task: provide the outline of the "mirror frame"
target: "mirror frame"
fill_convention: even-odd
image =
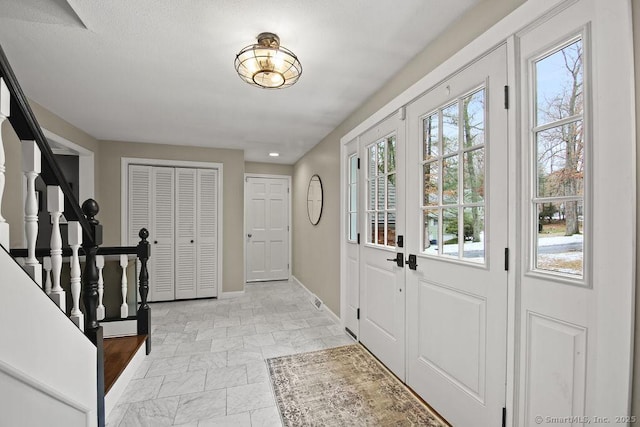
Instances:
[[[318,174],[314,174],[310,179],[309,182],[307,194],[307,212],[310,223],[315,226],[318,224],[322,216],[324,201],[323,186],[322,181]],[[310,198],[312,187],[312,183],[317,182],[319,187],[320,203],[320,208],[316,218],[312,218],[312,213],[310,207],[310,202],[313,202]]]

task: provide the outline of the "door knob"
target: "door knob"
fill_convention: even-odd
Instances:
[[[194,240],[190,240],[190,243],[194,243]]]
[[[251,238],[252,236],[252,234],[250,233],[246,235],[249,237],[247,238]]]
[[[155,242],[154,240],[154,244],[158,244],[158,243],[157,239]]]

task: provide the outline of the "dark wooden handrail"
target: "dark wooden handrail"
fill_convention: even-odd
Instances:
[[[39,148],[46,167],[46,173],[40,174],[46,185],[60,186],[65,198],[65,216],[68,220],[80,222],[86,238],[93,242],[93,238],[90,224],[84,216],[80,206],[55,159],[54,155],[30,106],[27,98],[23,92],[4,52],[0,44],[0,75],[3,79],[10,93],[10,114],[8,118],[15,132],[20,140],[34,140]]]
[[[138,246],[114,246],[112,247],[98,247],[97,255],[137,255]],[[24,249],[14,248],[9,251],[14,258],[26,258],[28,255],[28,250]],[[51,249],[46,248],[38,248],[35,252],[36,259],[50,256]],[[64,247],[62,250],[62,257],[69,257],[72,255],[72,251],[70,247]],[[85,255],[83,248],[81,247],[78,252],[81,257]]]

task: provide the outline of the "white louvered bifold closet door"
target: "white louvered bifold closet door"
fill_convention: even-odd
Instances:
[[[136,165],[130,165],[128,172],[128,180],[129,184],[128,195],[128,230],[127,234],[128,244],[135,247],[139,242],[139,233],[140,229],[145,228],[150,231],[151,223],[149,215],[151,211],[151,195],[150,191],[151,185],[151,172],[152,168],[150,166]]]
[[[168,167],[153,167],[152,172],[152,208],[151,213],[153,234],[149,238],[151,243],[150,272],[150,301],[157,301],[173,300],[175,296],[174,280],[175,276],[174,263],[174,253],[175,249],[174,236],[174,168]]]
[[[175,225],[176,235],[176,250],[175,254],[176,270],[176,284],[175,299],[193,298],[197,297],[196,288],[196,243],[198,239],[196,227],[196,169],[178,168],[176,172],[176,221]]]
[[[218,238],[217,234],[218,210],[218,170],[212,169],[198,169],[197,174],[197,213],[197,224],[198,236],[196,240],[197,260],[197,297],[217,297],[218,275],[218,249],[217,244]]]
[[[152,209],[151,193],[152,167],[141,165],[130,165],[128,171],[128,190],[127,195],[128,199],[127,240],[129,246],[137,246],[140,240],[139,232],[143,227],[152,233],[150,213]],[[140,262],[136,257],[136,272],[139,272],[141,266]],[[151,269],[151,264],[147,264],[150,271]]]

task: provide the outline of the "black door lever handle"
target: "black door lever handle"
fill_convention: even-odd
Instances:
[[[398,267],[404,267],[404,258],[403,253],[397,253],[397,254],[395,258],[387,259],[387,261],[395,262]]]
[[[418,267],[417,260],[417,256],[413,254],[410,254],[409,257],[406,262],[411,270],[417,270],[417,265]]]

